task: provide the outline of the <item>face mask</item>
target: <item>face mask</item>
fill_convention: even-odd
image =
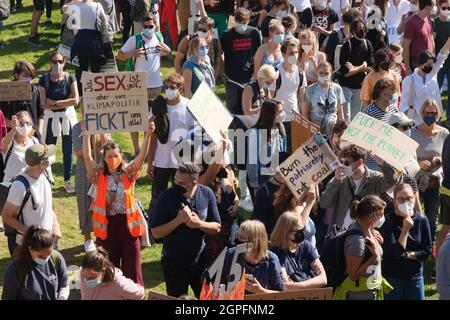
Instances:
[[[436,121],[436,118],[432,116],[425,116],[423,119],[424,123],[429,126],[433,125]]]
[[[85,279],[85,284],[86,282],[87,287],[92,288],[94,288],[98,286],[102,283],[102,280],[100,278],[97,278],[89,280]]]
[[[237,247],[239,245],[244,243],[246,243],[237,238],[235,238],[234,243]]]
[[[199,55],[202,57],[206,57],[208,54],[208,48],[199,48]]]
[[[224,168],[223,168],[219,170],[216,176],[221,179],[224,179],[228,177],[228,171]]]
[[[355,34],[359,39],[363,39],[365,37],[365,33],[363,29],[360,29],[356,31]]]
[[[298,244],[302,243],[305,239],[305,235],[304,228],[302,229],[298,229],[296,232],[292,241],[297,244]]]
[[[418,9],[418,5],[412,4],[411,2],[410,7],[410,12],[414,12],[418,11],[419,7]]]
[[[346,166],[344,165],[342,166],[343,170],[344,176],[349,177],[351,177],[353,174],[353,170],[351,166]]]
[[[176,194],[182,195],[186,193],[187,191],[188,190],[184,187],[174,183],[172,188]]]
[[[19,135],[24,136],[28,136],[29,132],[30,134],[31,128],[31,127],[27,125],[23,125],[23,126],[17,128],[17,130],[16,130]]]
[[[113,170],[116,170],[118,167],[122,162],[122,158],[120,157],[117,157],[113,158],[107,158],[105,161],[108,167]]]
[[[410,216],[412,216],[414,213],[414,206],[413,202],[407,201],[398,205],[398,209],[403,217]]]
[[[247,24],[236,23],[236,26],[239,32],[245,32],[247,30],[248,26]]]
[[[426,65],[428,66],[423,66],[422,69],[425,74],[427,74],[431,72],[433,68],[433,66]]]
[[[263,85],[264,90],[265,89],[270,89],[272,87],[272,83],[269,84],[265,83]]]
[[[318,81],[323,84],[327,84],[330,80],[330,76],[326,75],[327,76],[318,76]]]
[[[430,15],[436,15],[438,10],[437,7],[438,6],[433,6],[431,12],[430,10]]]
[[[442,17],[443,16],[448,18],[446,19],[450,18],[450,10],[441,10]]]
[[[282,43],[284,39],[284,35],[282,34],[275,34],[272,38],[274,42],[281,44]]]
[[[57,63],[53,63],[52,66],[52,72],[57,73],[61,73],[63,70],[64,64]]]
[[[169,100],[173,100],[177,98],[179,93],[178,94],[178,89],[172,90],[174,89],[166,89],[166,98]]]
[[[143,29],[143,33],[145,37],[149,38],[153,37],[154,33],[154,29]]]
[[[247,247],[245,254],[246,256],[250,256],[252,255],[253,247],[253,246],[250,242],[249,244],[248,242]]]
[[[209,34],[208,32],[199,31],[198,30],[197,35],[200,37],[198,38],[205,39],[207,38]]]
[[[380,68],[385,71],[389,71],[390,65],[390,63],[388,62],[384,62],[380,63]]]
[[[411,129],[408,129],[404,131],[403,130],[403,134],[407,135],[409,138],[411,135]]]
[[[397,104],[397,102],[398,98],[396,94],[395,94],[391,95],[391,96],[389,100],[388,105],[393,105]]]
[[[292,65],[293,65],[297,64],[298,56],[296,55],[291,55],[287,58],[287,62]]]
[[[402,55],[399,55],[394,57],[394,61],[399,64],[403,62],[403,58]]]
[[[54,164],[56,161],[56,156],[55,155],[48,158],[49,164],[50,165]]]
[[[287,15],[287,11],[283,10],[281,10],[277,12],[276,16],[282,18],[286,17]]]
[[[46,259],[42,259],[37,257],[33,258],[33,261],[37,264],[42,266],[46,265],[50,258],[50,257],[49,255]]]
[[[384,214],[381,218],[376,221],[373,225],[373,227],[377,228],[381,228],[385,221],[385,219]]]
[[[314,3],[315,4],[320,7],[323,8],[327,6],[327,0],[315,0]]]
[[[282,123],[285,120],[286,114],[283,110],[282,112],[277,115],[275,120],[277,124],[278,123]]]
[[[302,49],[307,53],[309,53],[312,49],[313,46],[311,45],[302,45]]]

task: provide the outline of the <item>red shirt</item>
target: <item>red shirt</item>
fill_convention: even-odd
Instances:
[[[420,52],[428,49],[429,50],[434,53],[433,36],[433,32],[432,23],[429,17],[427,17],[423,21],[416,13],[405,23],[404,37],[411,40],[410,49],[410,58],[416,60]]]

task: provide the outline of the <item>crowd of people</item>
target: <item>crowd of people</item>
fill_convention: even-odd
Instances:
[[[178,8],[174,0],[76,0],[60,3],[63,32],[74,11],[79,20],[69,58],[58,52],[49,53],[48,71],[38,77],[32,61],[18,61],[12,66],[11,80],[31,82],[31,100],[0,102],[2,189],[1,213],[11,261],[4,275],[2,299],[65,300],[69,298],[68,270],[63,256],[58,251],[58,241],[63,235],[52,201],[54,178],[51,167],[56,160],[58,136],[62,142],[64,190],[69,194],[76,193],[80,231],[84,238],[85,253],[80,270],[81,299],[145,299],[141,249],[154,242],[162,243],[161,264],[167,295],[188,299],[189,286],[198,299],[208,269],[226,249],[221,282],[227,284],[237,262],[246,273],[245,290],[248,295],[333,286],[335,299],[360,300],[425,300],[424,262],[430,258],[433,269],[431,273],[441,299],[450,299],[450,99],[443,99],[450,76],[450,0],[328,0],[201,0],[179,1]],[[84,111],[81,81],[83,71],[100,72],[107,59],[106,45],[113,43],[115,32],[122,32],[116,58],[125,62],[125,70],[147,73],[148,127],[139,145],[139,132],[130,132],[135,155],[127,161],[118,143],[108,134],[90,135],[83,122]],[[293,154],[293,113],[300,114],[317,126],[341,164],[322,183],[310,185],[299,199],[292,193],[276,166]],[[414,156],[401,172],[370,151],[343,140],[342,135],[359,111],[391,126],[419,144]],[[202,84],[214,91],[223,84],[226,94],[224,105],[234,118],[229,129],[242,129],[246,134],[243,148],[230,133],[221,131],[221,142],[205,139],[199,147],[192,141],[206,134],[186,106]],[[45,7],[50,24],[52,1],[34,0],[29,43],[40,47],[38,26]],[[135,194],[135,185],[146,162],[151,188],[149,209],[144,208]],[[329,251],[334,239],[342,254],[343,274],[338,277],[340,266],[330,266]],[[74,76],[63,70],[76,56],[78,61]],[[174,67],[166,76],[161,73],[163,59]],[[23,9],[22,1],[11,1],[11,13]],[[247,243],[246,251],[235,256],[237,244]],[[72,185],[73,153],[76,157],[75,181]],[[205,162],[204,154],[213,152],[215,161]]]

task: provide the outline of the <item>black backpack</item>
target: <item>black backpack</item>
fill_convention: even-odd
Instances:
[[[336,225],[333,225],[330,232],[326,236],[323,245],[320,259],[324,267],[327,277],[327,285],[334,289],[340,285],[345,279],[347,275],[345,254],[344,253],[344,246],[346,237],[353,235],[358,235],[365,237],[364,233],[360,230],[342,228]]]

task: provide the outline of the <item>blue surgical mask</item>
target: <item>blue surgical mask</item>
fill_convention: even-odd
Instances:
[[[397,104],[398,97],[395,93],[394,96],[393,94],[389,100],[389,105],[393,105]]]
[[[102,282],[101,278],[96,278],[94,279],[89,279],[91,280],[84,279],[87,286],[87,287],[92,288],[94,288],[100,285]]]
[[[146,38],[151,38],[154,34],[154,29],[143,29],[143,32],[144,36],[148,37]]]
[[[247,24],[236,23],[236,28],[237,26],[238,31],[243,32],[245,32],[247,30],[248,26]]]
[[[406,129],[408,130],[404,130],[403,133],[404,134],[408,136],[409,138],[411,135],[411,129]]]
[[[200,47],[199,50],[199,55],[202,57],[206,57],[208,54],[208,48],[206,47]]]
[[[46,265],[50,258],[50,257],[49,255],[46,259],[42,259],[37,257],[33,258],[33,261],[37,264],[42,266]]]
[[[274,42],[281,44],[283,42],[284,38],[284,34],[275,34],[272,39],[273,39]]]
[[[431,116],[425,116],[423,119],[424,123],[429,126],[433,125],[435,123],[437,119],[435,117]]]

